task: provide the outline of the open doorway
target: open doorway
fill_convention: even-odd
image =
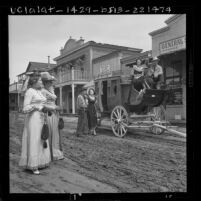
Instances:
[[[107,81],[103,81],[102,84],[103,82],[103,88],[102,101],[103,109],[104,111],[108,111],[107,100]]]

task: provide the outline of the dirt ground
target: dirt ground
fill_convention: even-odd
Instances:
[[[65,159],[52,162],[49,168],[41,170],[41,175],[34,175],[30,172],[21,169],[18,165],[21,149],[21,143],[23,127],[23,118],[19,118],[15,119],[12,114],[10,116],[10,193],[105,193],[109,192],[113,193],[130,192],[186,192],[187,188],[186,173],[186,140],[183,138],[178,138],[173,136],[161,137],[154,136],[150,134],[146,134],[142,131],[133,131],[124,137],[123,139],[115,137],[112,132],[101,128],[97,132],[97,136],[88,135],[77,138],[73,133],[76,127],[76,121],[71,121],[65,122],[65,127],[62,132],[63,144]]]

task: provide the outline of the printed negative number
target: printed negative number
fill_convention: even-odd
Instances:
[[[79,10],[80,15],[82,13],[91,13],[91,7],[80,7]]]
[[[159,10],[159,8],[155,6],[154,7],[153,6],[151,10],[155,12],[156,14]]]
[[[139,12],[140,13],[144,13],[144,7],[140,7]]]
[[[70,10],[70,12],[75,13],[79,12],[77,11],[79,10],[75,8],[77,7],[73,6]]]
[[[166,10],[165,11],[169,13],[172,11],[171,8],[172,7],[168,7],[164,9]]]
[[[136,7],[133,8],[133,13],[138,13],[138,8]]]
[[[171,11],[171,7],[159,7],[155,6],[151,8],[151,11],[155,13],[159,12],[160,14],[160,12],[163,13],[165,12],[170,13]],[[150,11],[150,8],[147,9]]]
[[[121,7],[115,8],[117,7],[109,7],[108,13],[122,13],[123,12],[123,8]]]
[[[114,7],[107,7],[109,8],[103,7],[101,7],[101,13],[105,13],[112,14],[110,13],[118,14],[123,12],[123,8],[121,7],[116,7],[112,6]]]
[[[136,7],[133,7],[133,13],[144,13],[144,7],[138,7],[140,8]]]

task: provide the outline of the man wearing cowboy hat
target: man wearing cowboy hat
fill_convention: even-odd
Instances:
[[[86,92],[86,88],[82,87],[80,93],[77,98],[77,104],[78,116],[78,120],[76,133],[75,133],[78,138],[81,134],[88,134],[89,132],[88,124],[87,111],[88,102],[86,97],[87,93]]]
[[[154,57],[152,61],[150,62],[151,70],[150,69],[151,78],[147,78],[146,81],[151,87],[158,89],[160,89],[160,86],[163,81],[164,77],[163,79],[163,70],[161,66],[159,64],[158,66],[159,59],[158,57]]]

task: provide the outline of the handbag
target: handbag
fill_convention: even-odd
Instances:
[[[64,121],[62,117],[60,117],[58,123],[58,129],[60,129],[60,130],[64,128]]]
[[[97,126],[101,126],[101,113],[99,112],[97,112]]]
[[[44,122],[41,133],[41,138],[44,142],[43,143],[43,147],[46,148],[47,148],[47,142],[46,141],[49,137],[49,129],[47,123],[47,118],[45,113],[44,116],[45,114],[44,118]]]

